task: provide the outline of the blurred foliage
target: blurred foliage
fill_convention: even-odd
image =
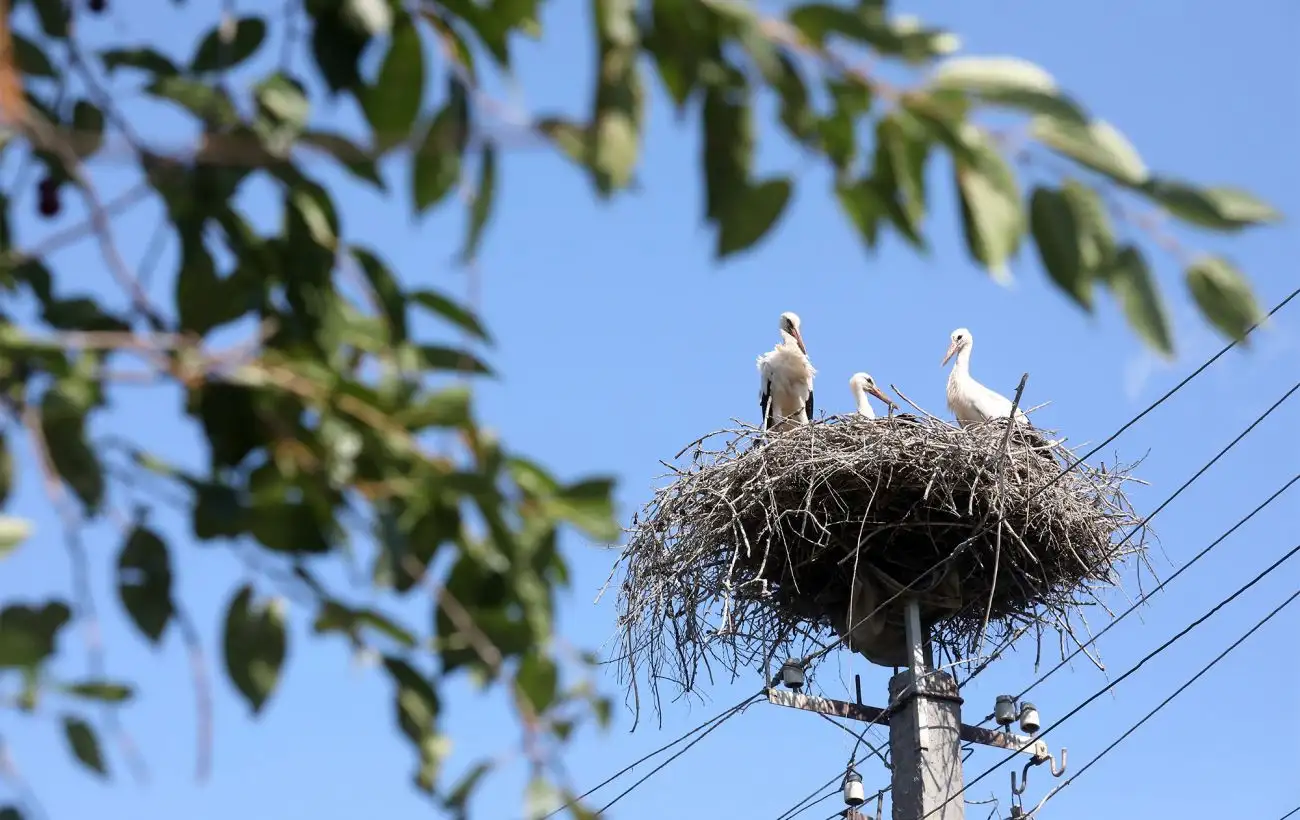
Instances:
[[[286,625],[285,589],[306,590],[315,635],[342,637],[391,679],[396,724],[412,747],[414,782],[450,814],[462,815],[494,761],[479,761],[456,783],[441,775],[452,740],[443,734],[443,684],[456,675],[510,689],[533,769],[524,804],[534,817],[573,797],[552,758],[581,720],[608,721],[610,705],[560,655],[553,634],[555,595],[569,580],[556,535],[567,524],[602,542],[618,537],[608,478],[562,482],[479,427],[468,383],[490,376],[491,336],[471,309],[436,289],[408,289],[380,252],[344,235],[335,194],[309,174],[303,158],[323,155],[361,182],[388,193],[376,163],[400,153],[410,188],[393,192],[418,216],[463,193],[468,203],[460,260],[474,260],[497,204],[498,154],[512,147],[494,126],[484,76],[508,74],[519,39],[544,37],[540,0],[301,0],[270,14],[218,19],[194,48],[124,42],[92,51],[71,26],[82,16],[143,13],[120,0],[12,0],[0,79],[6,124],[0,142],[19,179],[0,195],[0,283],[14,309],[0,315],[0,396],[8,423],[0,433],[0,504],[8,503],[15,478],[14,440],[23,437],[75,544],[83,522],[111,515],[124,522],[115,578],[121,609],[146,641],[160,645],[173,625],[196,653],[199,637],[175,584],[186,551],[150,525],[134,476],[144,474],[182,491],[194,542],[223,544],[271,568],[229,594],[218,663],[254,715],[271,707],[293,648]],[[722,258],[754,248],[779,224],[794,195],[795,179],[754,169],[757,141],[786,138],[826,163],[842,213],[870,251],[891,231],[924,254],[935,169],[950,169],[969,255],[997,278],[1031,241],[1048,277],[1081,309],[1096,310],[1098,291],[1110,291],[1131,325],[1150,346],[1170,354],[1175,337],[1144,246],[1171,250],[1202,313],[1221,333],[1238,338],[1261,314],[1248,285],[1229,259],[1189,252],[1151,232],[1135,213],[1164,215],[1199,229],[1231,233],[1281,218],[1269,205],[1236,187],[1201,186],[1155,173],[1115,126],[1094,117],[1040,68],[1016,58],[954,57],[956,35],[891,12],[884,0],[794,5],[779,19],[732,0],[592,0],[594,75],[589,114],[578,120],[543,114],[527,124],[528,139],[550,144],[588,175],[598,197],[661,181],[637,179],[652,83],[701,128],[702,211]],[[45,670],[83,601],[8,602],[0,613],[0,672],[21,682],[15,709],[38,711],[47,692],[102,707],[109,727],[135,688],[102,677],[60,682]],[[176,455],[92,434],[126,362],[184,390],[183,414],[207,442],[207,470],[178,468]],[[110,217],[149,198],[166,207],[161,236],[178,248],[171,297],[153,300],[114,246]],[[203,138],[185,151],[153,144],[137,130],[119,102],[141,92],[191,117]],[[371,570],[354,599],[428,602],[429,619],[413,626],[325,586],[316,575],[321,561],[371,555]],[[126,302],[79,295],[81,270],[54,269],[49,258],[63,243],[93,236],[103,256],[103,276],[122,290]],[[31,187],[41,216],[57,216],[67,195],[84,203],[84,225],[19,242],[10,214]],[[112,760],[90,720],[69,711],[60,717],[71,754],[94,774],[109,776]],[[235,196],[254,177],[278,191],[279,225],[255,225]],[[320,126],[314,114],[340,99],[353,99],[369,131],[350,135]],[[96,175],[126,163],[138,167],[141,185],[111,203],[101,200]],[[459,347],[419,340],[410,331],[414,312],[429,314],[465,340]],[[0,559],[30,535],[29,523],[0,515]],[[214,332],[240,330],[248,341],[218,352],[204,343]],[[1005,128],[987,126],[985,112],[1012,114]],[[775,122],[761,121],[759,102],[775,101]]]

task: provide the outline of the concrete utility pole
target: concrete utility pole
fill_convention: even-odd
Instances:
[[[871,723],[889,723],[892,764],[891,794],[892,820],[964,820],[963,780],[960,742],[965,741],[1025,754],[1031,759],[1025,768],[1050,761],[1053,776],[1064,774],[1065,752],[1064,748],[1059,770],[1044,741],[1011,732],[1008,725],[1016,718],[998,713],[998,722],[1005,731],[996,731],[960,723],[962,701],[954,677],[931,668],[927,658],[917,602],[908,601],[904,610],[909,667],[889,680],[890,705],[885,710],[860,703],[845,702],[771,688],[766,691],[770,703]],[[791,661],[798,673],[784,678],[788,687],[795,689],[803,687],[803,669]],[[1022,727],[1031,732],[1038,732],[1036,710],[1031,719],[1021,718]],[[855,806],[849,806],[845,818],[862,817]],[[1000,698],[999,709],[1011,710],[1010,697]]]
[[[892,678],[889,683],[891,714],[889,723],[892,764],[892,820],[964,820],[964,800],[959,796],[963,783],[960,743],[961,736],[960,699],[955,679],[946,673],[934,670],[925,662],[924,641],[919,618],[919,606],[914,599],[905,604],[905,628],[909,651],[909,667]]]

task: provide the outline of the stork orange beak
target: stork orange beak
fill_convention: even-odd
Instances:
[[[793,335],[800,350],[806,357],[808,354],[800,331],[798,328],[794,328]]]
[[[894,401],[890,399],[887,395],[876,386],[868,387],[868,392],[892,408],[897,406]]]
[[[945,366],[958,349],[958,345],[956,341],[952,341],[941,363],[941,367]]]

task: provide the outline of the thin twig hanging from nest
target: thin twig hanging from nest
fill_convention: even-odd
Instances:
[[[661,683],[670,682],[680,693],[693,691],[699,669],[720,662],[733,677],[742,667],[763,670],[776,658],[804,655],[830,629],[830,640],[879,606],[866,632],[854,631],[848,645],[878,664],[903,663],[901,602],[880,606],[903,590],[918,600],[938,656],[954,659],[976,656],[985,638],[997,643],[1028,633],[1027,624],[1043,625],[1069,636],[1079,608],[1097,603],[1098,589],[1118,584],[1117,564],[1144,550],[1146,530],[1125,497],[1128,469],[1079,466],[1052,482],[1073,459],[1060,443],[1044,445],[1040,431],[1014,431],[1008,449],[1005,421],[958,428],[927,415],[873,420],[845,415],[775,435],[747,426],[711,433],[679,453],[670,481],[635,518],[619,563],[624,573],[619,598],[620,666],[638,703],[640,682],[648,683],[658,709]]]

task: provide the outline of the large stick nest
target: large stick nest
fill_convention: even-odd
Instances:
[[[767,435],[751,427],[715,432],[682,451],[667,486],[634,518],[620,563],[624,570],[619,603],[620,661],[640,707],[640,679],[650,682],[657,709],[664,681],[686,693],[694,690],[700,672],[736,675],[742,667],[755,667],[770,675],[774,660],[801,656],[848,633],[847,645],[881,666],[906,664],[902,602],[914,597],[937,659],[970,659],[988,639],[1004,647],[1024,634],[1055,630],[1064,649],[1084,606],[1099,602],[1098,589],[1118,585],[1118,563],[1144,550],[1146,530],[1124,496],[1128,468],[1075,466],[1071,452],[1032,429],[1008,432],[1004,421],[958,428],[934,418],[899,417],[871,421],[855,414]]]

